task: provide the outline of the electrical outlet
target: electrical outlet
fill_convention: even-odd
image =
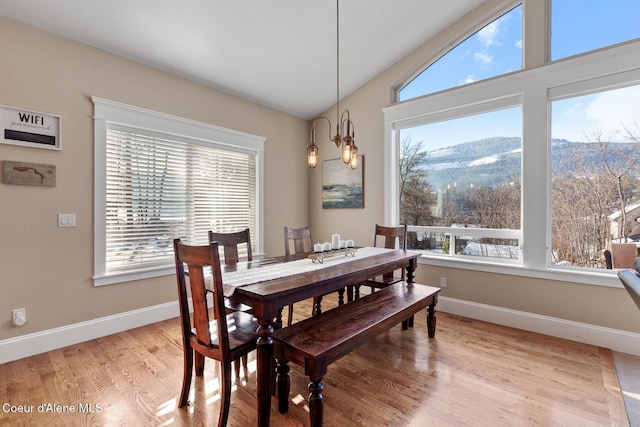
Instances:
[[[26,322],[26,312],[25,308],[20,308],[18,309],[13,309],[12,312],[12,316],[13,324],[16,326],[21,326],[25,324]]]
[[[447,278],[445,277],[440,277],[440,287],[442,288],[446,288],[447,286]]]

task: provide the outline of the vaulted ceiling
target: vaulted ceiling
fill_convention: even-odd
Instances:
[[[328,0],[90,0],[0,0],[0,14],[42,29],[113,53],[305,119],[310,119],[332,106],[336,99],[336,3]],[[480,5],[484,0],[344,0],[339,4],[340,26],[340,96],[344,97],[470,11]]]

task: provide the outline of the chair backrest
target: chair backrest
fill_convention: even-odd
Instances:
[[[395,227],[387,227],[376,224],[373,247],[376,247],[380,236],[384,238],[384,247],[388,249],[401,249],[406,250],[407,232],[407,227],[406,225]],[[392,277],[394,276],[393,272],[389,272],[382,275],[386,277]],[[404,280],[405,275],[404,268],[402,271],[402,279]]]
[[[229,341],[223,291],[218,244],[214,242],[204,246],[191,246],[183,243],[178,239],[174,239],[174,248],[178,293],[183,339],[188,341],[194,336],[200,344],[209,347],[210,351],[216,352],[222,361],[229,353]],[[205,286],[205,274],[212,274],[213,279],[212,283],[213,299],[214,303],[213,314],[217,324],[217,330],[214,335],[210,325],[210,308],[207,301],[207,290]],[[193,308],[193,322],[189,313],[188,296],[186,286],[185,263],[187,268]],[[217,336],[217,342],[212,342],[212,335]],[[211,267],[211,272],[205,271],[204,267]]]
[[[291,228],[284,226],[285,255],[290,255],[290,242],[293,241],[294,253],[299,254],[297,253],[311,252],[313,249],[313,242],[310,225],[300,228]]]
[[[618,243],[619,244],[612,243],[611,246],[612,268],[633,268],[635,261],[637,257],[637,248],[635,243],[630,244]]]
[[[237,232],[223,233],[209,231],[209,242],[217,242],[219,246],[223,247],[224,253],[224,264],[235,263],[239,261],[239,256],[238,245],[242,244],[246,244],[247,260],[252,261],[252,252],[250,236],[250,229],[246,228],[245,230]]]
[[[401,249],[406,250],[407,231],[407,227],[406,225],[395,227],[387,227],[376,224],[373,247],[377,247],[378,237],[384,237],[384,247],[388,249]]]

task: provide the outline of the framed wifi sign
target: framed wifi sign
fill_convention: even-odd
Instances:
[[[0,143],[1,143],[56,150],[61,150],[61,117],[54,115],[18,109],[0,105],[0,124],[1,128]]]

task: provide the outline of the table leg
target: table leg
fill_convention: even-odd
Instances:
[[[257,341],[257,399],[258,421],[259,426],[268,427],[270,418],[271,396],[273,368],[273,334],[274,330],[270,322],[261,320],[257,333],[259,337]]]
[[[409,264],[406,268],[406,281],[412,285],[414,283],[415,273],[416,262],[412,259]],[[402,323],[402,329],[405,330],[409,328],[409,327],[413,327],[414,319],[413,315],[411,317]]]
[[[436,301],[434,301],[434,303],[428,306],[427,323],[428,331],[428,335],[431,339],[435,336],[436,324],[436,320],[435,309]]]
[[[406,281],[409,283],[413,283],[415,278],[415,262],[412,258],[412,260],[410,260],[409,264],[406,268]]]

